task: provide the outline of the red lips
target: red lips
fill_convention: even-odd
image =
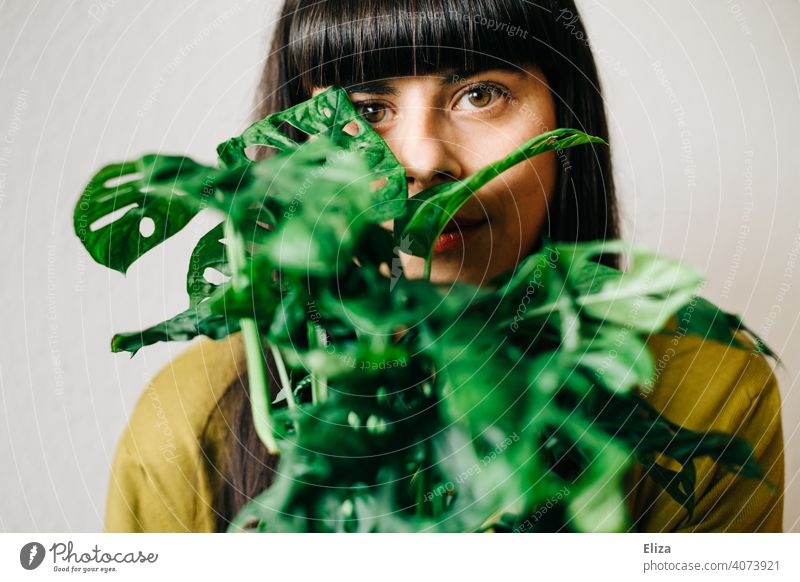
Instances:
[[[442,233],[437,239],[433,251],[439,253],[463,247],[467,241],[475,235],[486,222],[486,220],[480,220],[458,219],[454,217],[446,226]]]

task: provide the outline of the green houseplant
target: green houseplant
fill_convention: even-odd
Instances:
[[[558,129],[533,138],[504,158],[464,180],[438,185],[408,200],[404,170],[381,138],[358,116],[343,89],[334,87],[306,102],[263,119],[218,147],[219,167],[209,167],[182,156],[152,155],[104,167],[91,179],[76,206],[73,225],[85,248],[98,263],[123,273],[141,256],[174,235],[202,210],[216,212],[221,221],[197,243],[187,270],[188,309],[167,321],[138,332],[115,335],[111,350],[134,353],[155,342],[187,340],[202,335],[217,339],[240,331],[245,341],[252,412],[257,431],[268,451],[280,455],[276,481],[238,515],[230,531],[545,531],[564,528],[576,531],[625,531],[631,523],[623,499],[622,477],[634,461],[644,464],[650,476],[691,513],[694,506],[694,458],[707,455],[744,478],[763,478],[748,443],[725,433],[687,431],[660,415],[637,390],[654,376],[654,362],[644,340],[692,306],[687,331],[738,344],[737,329],[749,332],[759,351],[775,356],[739,319],[695,295],[703,279],[694,269],[617,240],[564,245],[544,239],[540,249],[482,288],[459,282],[446,287],[429,282],[432,247],[452,215],[485,183],[522,160],[547,151],[604,142],[573,129]],[[427,259],[423,280],[406,279],[396,261],[400,249]],[[280,399],[270,402],[264,354],[274,357],[281,381]],[[556,497],[558,507],[533,524],[525,518]],[[612,254],[630,259],[625,270],[604,266],[601,257]],[[248,159],[246,147],[270,147],[274,154],[259,161]],[[279,129],[287,123],[310,135],[298,144]],[[674,472],[658,461],[668,457],[682,467]],[[154,227],[148,237],[141,233],[144,220]],[[207,276],[209,269],[222,275],[222,283]],[[379,225],[393,218],[394,233]]]

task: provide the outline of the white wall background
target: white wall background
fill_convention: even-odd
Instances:
[[[183,269],[166,268],[183,262],[204,225],[193,224],[165,251],[153,251],[124,277],[93,264],[72,232],[71,209],[88,178],[102,165],[153,151],[183,153],[211,163],[215,145],[246,127],[277,0],[189,1],[78,0],[73,2],[0,0],[0,392],[0,531],[99,531],[102,523],[109,468],[116,441],[146,381],[184,346],[158,346],[141,351],[134,359],[109,353],[112,333],[155,323],[185,308]],[[709,275],[705,295],[728,310],[737,312],[785,358],[789,370],[780,372],[787,453],[786,530],[800,531],[800,392],[799,388],[800,238],[800,4],[795,0],[584,0],[580,3],[592,37],[607,95],[627,237],[703,269]]]

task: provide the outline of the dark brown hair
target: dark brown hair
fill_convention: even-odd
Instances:
[[[312,88],[334,85],[345,87],[366,81],[399,76],[430,74],[447,70],[467,75],[492,68],[517,68],[532,64],[540,69],[548,81],[556,105],[556,127],[572,127],[609,140],[606,115],[594,58],[574,0],[305,0],[286,0],[276,27],[258,91],[254,121],[310,98]],[[554,195],[542,233],[557,241],[582,241],[619,238],[619,227],[609,148],[590,145],[563,151]],[[217,412],[225,418],[225,440],[215,445],[220,459],[219,473],[215,473],[216,531],[224,531],[242,506],[272,482],[276,459],[270,456],[256,434],[251,415],[246,379],[240,379],[227,389]],[[305,136],[289,127],[290,137],[301,142]],[[266,354],[271,372],[275,364]],[[277,384],[271,379],[273,394]]]

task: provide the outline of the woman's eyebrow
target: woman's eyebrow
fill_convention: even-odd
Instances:
[[[399,92],[393,87],[389,81],[379,81],[372,81],[351,85],[346,88],[346,92],[349,94],[356,93],[368,93],[378,95],[386,95],[397,96]]]
[[[526,72],[514,66],[503,67],[503,65],[483,68],[478,70],[472,69],[460,69],[462,70],[452,69],[446,71],[446,75],[440,81],[441,86],[446,86],[452,84],[460,84],[472,77],[480,76],[489,72],[499,71],[512,74],[523,79],[527,76]]]
[[[508,68],[500,67],[494,67],[477,70],[473,69],[468,70],[466,69],[461,70],[451,69],[443,71],[443,75],[440,81],[440,85],[444,86],[463,83],[466,79],[477,76],[490,71],[502,71],[522,78],[526,78],[526,73],[515,67],[508,66]],[[375,80],[351,85],[346,88],[347,94],[360,93],[365,93],[384,96],[389,95],[396,96],[400,93],[393,85],[390,80]]]

